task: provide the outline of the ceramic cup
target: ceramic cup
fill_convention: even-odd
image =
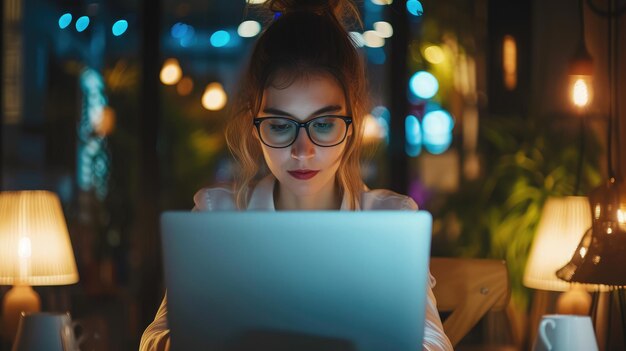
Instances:
[[[597,351],[598,347],[591,320],[589,316],[570,315],[544,315],[539,325],[537,337],[534,344],[533,351]]]
[[[69,313],[28,313],[22,312],[20,320],[18,325],[18,329],[12,351],[79,351],[78,345],[82,342],[83,336],[77,340],[74,333],[75,328],[81,326],[76,322],[72,322]]]

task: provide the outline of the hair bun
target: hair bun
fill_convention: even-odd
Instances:
[[[285,14],[302,11],[315,13],[319,14],[330,13],[335,15],[339,15],[341,11],[341,0],[268,0],[266,4],[272,12],[278,12]]]
[[[264,3],[264,8],[274,13],[288,14],[300,12],[305,12],[314,13],[320,15],[328,15],[333,17],[345,26],[359,25],[361,28],[363,25],[360,18],[359,10],[352,0],[269,0]]]

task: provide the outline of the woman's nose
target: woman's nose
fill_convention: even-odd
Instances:
[[[301,130],[297,138],[291,147],[291,154],[292,158],[299,159],[307,159],[312,158],[315,154],[315,144],[313,144],[305,130]]]

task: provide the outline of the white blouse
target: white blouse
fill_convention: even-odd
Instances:
[[[436,306],[436,301],[432,291],[436,281],[431,275],[427,292],[427,300],[423,348],[429,351],[442,350],[447,351],[453,349],[448,337],[444,333],[442,325]],[[417,210],[417,205],[410,197],[398,194],[388,190],[380,189],[372,190],[366,189],[362,192],[357,210]],[[165,346],[169,338],[169,329],[167,319],[167,294],[163,300],[153,322],[147,327],[142,336],[139,351],[160,351],[165,350]],[[229,187],[202,188],[194,196],[195,205],[192,211],[211,211],[236,210],[233,190]],[[273,194],[275,179],[272,175],[268,175],[255,186],[248,203],[247,210],[264,210],[275,211]],[[340,210],[348,210],[348,197],[344,196]]]

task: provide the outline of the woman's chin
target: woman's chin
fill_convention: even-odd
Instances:
[[[288,175],[286,176],[289,177],[280,183],[288,191],[298,197],[304,197],[313,195],[319,193],[321,189],[320,183],[312,179],[307,180],[295,179]]]
[[[309,184],[288,184],[287,188],[292,194],[298,197],[306,197],[319,193],[319,191],[318,187],[315,187]]]

